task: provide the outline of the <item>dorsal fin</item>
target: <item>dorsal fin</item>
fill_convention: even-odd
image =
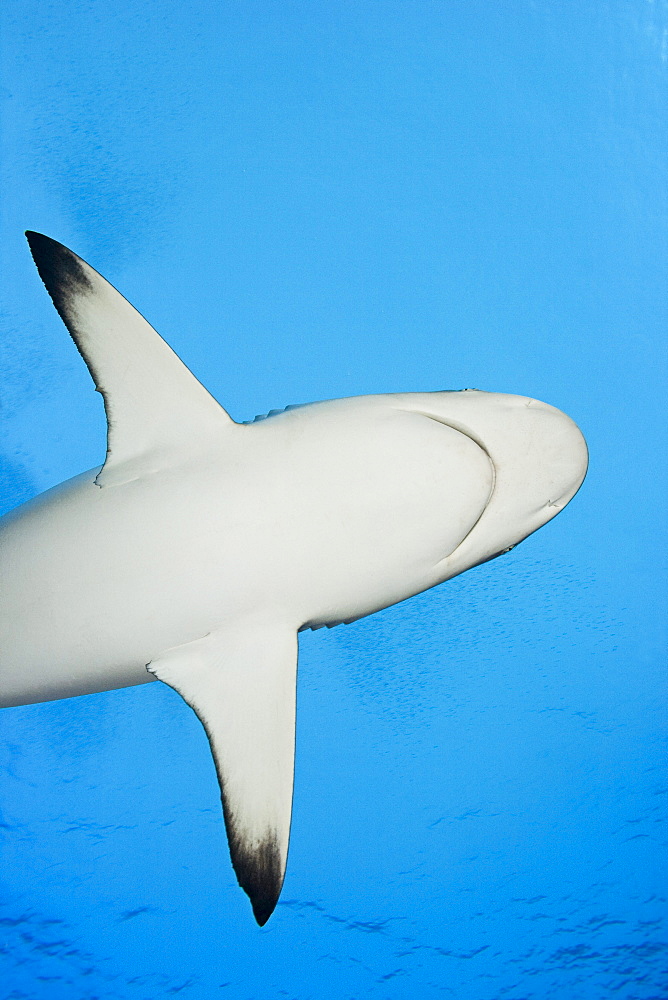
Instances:
[[[234,425],[232,420],[139,312],[102,276],[65,246],[41,234],[27,231],[26,235],[41,278],[86,364],[98,390],[103,395],[108,428],[106,461],[96,480],[99,486],[119,484],[160,468],[193,447],[207,432],[218,433]]]

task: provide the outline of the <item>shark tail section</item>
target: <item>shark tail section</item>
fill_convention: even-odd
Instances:
[[[276,906],[283,884],[287,859],[292,805],[294,761],[297,654],[297,638],[295,629],[252,621],[235,625],[188,644],[167,651],[148,665],[147,669],[162,681],[173,687],[196,712],[208,736],[219,780],[231,859],[240,887],[248,894],[258,925],[264,926]]]

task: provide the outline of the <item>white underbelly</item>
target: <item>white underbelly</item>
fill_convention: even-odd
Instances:
[[[357,618],[401,600],[435,583],[434,570],[437,563],[456,549],[478,521],[494,488],[494,472],[487,454],[466,435],[422,415],[389,410],[374,421],[359,426],[351,438],[331,432],[327,437],[339,447],[324,454],[300,441],[300,452],[291,456],[292,484],[290,531],[277,522],[274,530],[282,545],[266,546],[272,555],[276,587],[289,594],[292,604],[299,607],[303,622],[320,624]]]
[[[0,704],[18,704],[142,683],[150,679],[144,665],[165,649],[196,639],[247,613],[266,612],[295,627],[355,619],[433,585],[433,566],[457,547],[479,519],[493,487],[493,471],[485,452],[466,436],[424,416],[391,410],[381,418],[357,428],[351,440],[345,428],[328,428],[329,449],[323,454],[318,426],[281,449],[273,440],[274,428],[256,436],[257,453],[233,467],[222,460],[198,471],[177,470],[116,487],[98,488],[88,473],[40,497],[4,521],[0,539],[0,639]]]
[[[30,503],[5,520],[0,536],[0,705],[24,703],[142,683],[152,679],[144,666],[164,649],[190,640],[209,625],[210,609],[192,593],[194,585],[200,587],[202,596],[211,592],[211,582],[203,579],[196,553],[190,553],[184,565],[184,550],[189,546],[176,524],[172,526],[174,537],[170,544],[170,518],[157,510],[149,491],[142,503],[126,491],[124,503],[92,483],[93,475],[85,474]]]

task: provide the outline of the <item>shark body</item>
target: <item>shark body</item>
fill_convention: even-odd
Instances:
[[[587,470],[587,449],[577,425],[557,409],[527,397],[473,391],[391,394],[334,400],[286,409],[251,424],[236,424],[142,317],[105,279],[64,246],[40,234],[28,233],[31,250],[44,283],[103,396],[109,425],[105,465],[80,475],[12,511],[0,521],[0,706],[21,705],[161,680],[179,692],[204,724],[216,764],[233,866],[261,925],[270,917],[281,890],[287,857],[293,785],[297,632],[349,622],[410,597],[506,551],[555,516],[576,493]]]

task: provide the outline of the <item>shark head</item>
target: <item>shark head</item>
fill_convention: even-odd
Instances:
[[[489,500],[480,518],[455,550],[441,562],[445,579],[506,552],[549,521],[566,506],[580,488],[587,472],[588,452],[584,437],[573,420],[555,407],[528,397],[471,390],[458,392],[439,392],[406,396],[407,406],[466,435],[484,451],[491,465],[492,485]]]

